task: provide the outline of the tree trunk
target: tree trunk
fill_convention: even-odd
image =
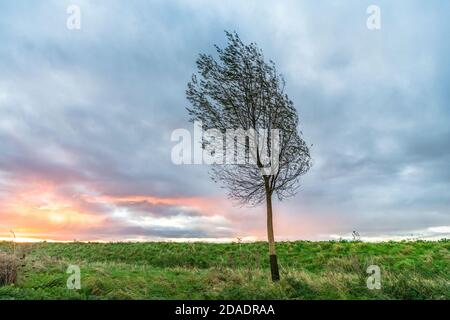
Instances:
[[[272,202],[272,195],[266,186],[266,191],[267,213],[267,228],[269,248],[270,259],[271,275],[273,282],[278,281],[280,278],[277,259],[275,247],[275,243],[273,227]]]

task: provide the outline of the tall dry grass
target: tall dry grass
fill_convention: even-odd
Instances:
[[[0,286],[3,286],[11,284],[15,284],[17,280],[18,271],[19,267],[19,262],[15,255],[14,254],[0,253]]]

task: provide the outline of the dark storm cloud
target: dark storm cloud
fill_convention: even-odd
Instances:
[[[213,232],[196,228],[151,227],[133,226],[128,226],[122,222],[122,223],[114,222],[116,223],[100,228],[93,228],[86,230],[80,234],[80,238],[77,240],[103,239],[116,239],[120,240],[127,239],[134,240],[141,239],[176,238],[211,238],[230,235],[229,233],[219,232],[218,234],[217,230],[212,230]]]
[[[151,203],[147,201],[128,201],[124,203],[123,202],[116,204],[119,208],[123,209],[127,209],[135,215],[142,216],[162,216],[167,217],[183,215],[184,216],[201,216],[201,213],[191,209],[180,206],[169,205],[165,204],[157,204]]]

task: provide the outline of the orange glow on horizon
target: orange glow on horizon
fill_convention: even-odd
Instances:
[[[21,236],[23,241],[31,241],[33,234],[46,234],[54,230],[65,229],[80,229],[89,226],[100,226],[104,218],[91,212],[82,209],[75,199],[58,194],[55,186],[47,182],[36,182],[13,192],[8,197],[8,201],[1,204],[0,211],[2,215],[2,228],[8,228],[16,233],[18,240]]]
[[[144,202],[153,205],[172,206],[180,209],[180,212],[196,211],[206,220],[197,220],[191,217],[186,217],[186,223],[201,223],[205,229],[211,224],[211,228],[222,227],[215,217],[223,217],[225,226],[233,226],[233,232],[226,236],[231,239],[237,237],[264,241],[266,239],[265,210],[264,206],[251,209],[247,208],[235,209],[228,200],[222,197],[159,197],[148,195],[113,196],[100,194],[83,186],[74,190],[68,191],[50,182],[38,181],[39,182],[16,183],[16,189],[12,190],[6,201],[0,201],[0,241],[11,241],[10,229],[16,232],[16,242],[63,241],[72,241],[80,238],[86,241],[108,241],[134,239],[144,240],[149,238],[124,234],[119,231],[129,227],[142,226],[148,217],[133,217],[132,204]],[[281,212],[282,208],[277,208],[277,217],[274,222],[277,235],[300,236],[310,235],[312,231],[317,231],[318,221],[310,216],[302,215],[292,221],[291,217]],[[176,228],[184,226],[183,218],[176,218],[160,216],[150,223],[159,226],[163,224]],[[150,212],[148,219],[152,219]],[[107,228],[111,228],[110,235]]]

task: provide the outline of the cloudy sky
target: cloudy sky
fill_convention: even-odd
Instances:
[[[186,113],[185,87],[195,69],[195,60],[200,52],[214,53],[213,44],[225,44],[224,30],[236,30],[245,42],[256,42],[286,77],[288,93],[298,109],[305,140],[312,145],[313,169],[303,178],[300,194],[275,205],[275,228],[278,239],[331,239],[348,236],[356,229],[366,240],[450,237],[450,81],[449,2],[435,1],[213,1],[209,0],[169,1],[60,0],[26,1],[0,2],[0,238],[9,238],[11,229],[21,239],[84,240],[198,240],[265,239],[265,207],[241,208],[227,201],[224,190],[209,180],[207,165],[175,166],[171,160],[171,133],[178,128],[193,130]],[[69,30],[66,26],[67,6],[77,4],[81,10],[81,30]],[[381,30],[368,30],[366,8],[373,3],[381,8]]]

